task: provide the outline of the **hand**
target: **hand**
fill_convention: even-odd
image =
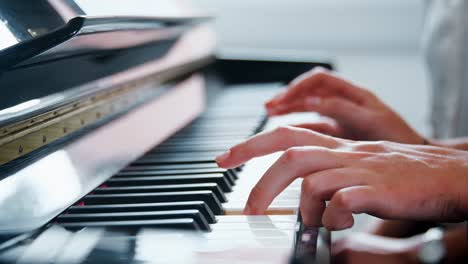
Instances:
[[[346,263],[350,264],[357,263],[378,263],[382,264],[405,263],[419,263],[417,260],[417,249],[422,245],[422,240],[420,236],[403,239],[387,238],[364,233],[352,233],[351,235],[334,243],[332,247],[332,263]]]
[[[353,84],[323,69],[311,71],[300,76],[290,84],[286,91],[278,95],[266,103],[266,107],[270,116],[287,114],[293,112],[303,112],[312,111],[331,118],[336,122],[330,126],[330,122],[309,124],[307,128],[318,131],[326,130],[327,134],[349,139],[360,140],[386,140],[403,143],[414,144],[422,144],[425,140],[396,113],[369,91]]]
[[[282,155],[265,173],[251,192],[244,213],[249,214],[263,214],[274,198],[296,178],[303,178],[300,208],[305,225],[313,226],[325,225],[330,230],[346,229],[353,225],[352,213],[366,213],[385,219],[449,221],[463,220],[468,214],[468,152],[431,146],[411,145],[387,142],[363,142],[341,139],[321,134],[305,129],[289,127],[281,127],[274,130],[261,133],[233,147],[227,152],[217,158],[218,165],[225,168],[234,168],[253,158],[279,151],[285,151]],[[330,199],[327,209],[324,203]]]

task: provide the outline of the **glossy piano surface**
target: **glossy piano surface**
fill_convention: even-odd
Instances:
[[[126,48],[147,43],[158,39],[161,36],[153,31],[169,26],[184,25],[193,23],[204,18],[183,1],[139,1],[133,4],[147,7],[147,9],[137,8],[138,12],[131,12],[131,6],[127,4],[119,5],[114,2],[106,1],[66,0],[38,0],[34,1],[16,0],[1,0],[0,5],[0,34],[2,41],[0,45],[0,69],[5,70],[18,64],[27,65],[33,63],[85,53],[102,51],[112,49]],[[127,11],[119,10],[122,6],[126,7]],[[90,34],[93,34],[92,38],[86,37]]]
[[[0,3],[0,24],[3,43],[7,43],[8,35],[16,40],[9,45],[0,47],[0,87],[2,87],[2,96],[0,100],[0,126],[12,122],[15,117],[20,116],[23,120],[26,115],[38,115],[42,111],[53,108],[79,98],[108,88],[110,83],[123,82],[122,77],[112,77],[111,80],[89,83],[143,64],[146,69],[126,75],[141,78],[142,71],[162,72],[174,68],[209,59],[213,53],[216,38],[211,30],[202,25],[205,20],[185,6],[181,6],[180,1],[175,1],[170,4],[171,9],[161,9],[157,12],[153,9],[150,17],[148,12],[135,12],[131,15],[96,16],[99,12],[96,5],[102,9],[103,5],[85,1],[84,5],[89,12],[82,11],[77,2],[60,0],[16,1],[5,0]],[[193,43],[200,43],[197,49],[193,47]],[[149,5],[155,7],[155,2]]]
[[[148,91],[141,96],[123,97],[127,104],[112,104],[121,111],[104,120],[98,120],[103,112],[91,112],[96,123],[51,143],[46,141],[47,129],[38,129],[43,144],[30,152],[0,166],[0,257],[15,255],[14,261],[26,262],[45,250],[50,253],[43,257],[61,260],[77,254],[68,254],[79,241],[91,241],[86,254],[78,250],[84,256],[99,243],[91,238],[105,229],[120,230],[134,243],[135,235],[143,228],[174,228],[178,230],[197,230],[202,239],[197,248],[202,260],[214,263],[226,258],[247,257],[254,261],[268,261],[261,255],[273,250],[279,255],[273,259],[283,262],[293,251],[294,246],[307,238],[315,242],[317,233],[295,234],[297,221],[298,189],[294,184],[273,203],[270,213],[276,216],[252,218],[239,216],[250,188],[271,162],[253,163],[231,170],[219,169],[213,158],[234,144],[263,129],[268,123],[261,103],[278,92],[281,87],[296,76],[316,66],[331,67],[327,61],[292,61],[267,58],[231,57],[219,56],[213,64],[206,66],[212,57],[214,41],[213,33],[202,23],[198,14],[183,7],[182,1],[156,1],[160,5],[168,5],[173,15],[147,17],[143,14],[113,10],[107,13],[97,1],[50,1],[40,1],[28,8],[59,14],[60,19],[45,22],[44,30],[31,30],[37,35],[30,38],[31,32],[27,19],[23,21],[23,32],[29,33],[15,45],[0,49],[0,55],[13,54],[7,52],[57,32],[52,28],[67,28],[80,21],[80,29],[71,37],[44,50],[36,50],[26,58],[16,58],[2,69],[0,85],[13,88],[5,91],[6,96],[0,111],[0,125],[10,126],[27,121],[27,129],[37,126],[35,117],[53,113],[56,109],[100,93],[118,91],[117,87]],[[127,260],[153,257],[149,244],[138,250],[141,255],[126,251],[121,256]],[[2,1],[15,12],[21,12],[21,1]],[[63,253],[55,245],[48,251],[43,243],[48,240],[64,245]],[[105,244],[113,250],[122,249],[120,242],[112,243],[106,235]],[[134,0],[148,5],[148,12],[155,15],[154,3]],[[115,259],[107,253],[102,261],[112,263]],[[119,43],[102,42],[109,37],[123,42]],[[83,45],[88,38],[97,41],[90,46]],[[127,37],[137,32],[141,40]],[[11,150],[25,151],[20,144]],[[21,247],[24,237],[33,238]],[[10,137],[20,142],[13,133]],[[175,249],[168,244],[167,251]],[[7,151],[3,147],[0,157]],[[7,137],[0,135],[0,142]],[[6,12],[0,12],[3,20]]]

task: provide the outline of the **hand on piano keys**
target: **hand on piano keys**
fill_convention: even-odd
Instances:
[[[201,242],[196,249],[198,263],[214,263],[236,259],[248,263],[253,261],[257,263],[286,263],[294,251],[300,255],[308,253],[309,247],[299,245],[315,245],[317,238],[306,232],[297,221],[297,214],[299,202],[300,182],[293,183],[271,205],[266,216],[241,216],[250,191],[262,174],[277,159],[277,154],[257,159],[235,169],[223,169],[218,167],[214,158],[230,147],[262,129],[270,129],[278,125],[273,122],[265,123],[262,102],[277,93],[279,85],[265,84],[261,85],[248,85],[226,88],[197,120],[113,176],[54,219],[53,223],[72,231],[87,230],[94,228],[102,228],[122,230],[131,235],[144,228],[163,228],[202,231],[200,235]],[[173,231],[174,235],[181,231]]]
[[[164,227],[212,231],[203,235],[206,240],[203,258],[216,258],[216,254],[207,254],[210,250],[223,248],[245,253],[246,243],[250,248],[263,249],[262,253],[275,247],[276,256],[283,255],[283,260],[291,255],[296,228],[300,189],[300,180],[290,185],[272,204],[267,212],[268,216],[241,216],[250,191],[264,172],[277,158],[276,154],[254,160],[241,167],[227,170],[217,167],[214,158],[231,146],[243,140],[259,129],[258,124],[262,124],[264,116],[261,103],[276,93],[280,85],[257,85],[253,87],[248,85],[226,89],[208,108],[203,115],[194,122],[111,178],[57,218],[57,223],[69,229],[77,230],[87,227],[116,227],[133,230],[143,227]],[[286,121],[279,118],[276,122],[269,122],[261,128],[271,129]],[[270,259],[259,253],[259,258]],[[279,258],[275,258],[277,262],[284,263]]]

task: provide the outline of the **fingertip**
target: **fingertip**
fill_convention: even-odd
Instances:
[[[252,214],[249,204],[246,204],[245,209],[244,207],[243,214],[246,215],[252,215]]]
[[[263,214],[263,211],[260,210],[254,206],[253,206],[248,202],[245,207],[243,211],[243,214],[246,215],[259,215]]]
[[[275,103],[276,102],[272,99],[273,100],[270,100],[264,103],[265,108],[268,108],[266,109],[274,107]]]
[[[226,168],[228,166],[228,162],[231,156],[231,151],[229,150],[224,153],[216,157],[215,160],[218,166],[223,167],[221,168]]]

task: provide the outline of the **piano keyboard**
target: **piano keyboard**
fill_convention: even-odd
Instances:
[[[265,127],[265,117],[262,103],[278,92],[279,85],[274,84],[237,86],[226,89],[211,103],[203,114],[195,121],[109,179],[55,219],[57,223],[68,229],[77,230],[87,227],[106,227],[130,230],[137,230],[143,227],[162,227],[193,230],[214,231],[207,236],[218,237],[224,230],[238,229],[247,232],[252,225],[244,216],[232,216],[241,214],[250,190],[276,156],[272,155],[254,160],[239,168],[231,170],[219,168],[213,159],[230,147]],[[298,203],[298,185],[294,184],[275,200],[269,210],[269,214],[280,215],[290,215],[282,219],[288,219],[286,226],[290,225],[295,216]],[[250,216],[250,221],[260,221],[253,226],[269,225],[263,222]]]

